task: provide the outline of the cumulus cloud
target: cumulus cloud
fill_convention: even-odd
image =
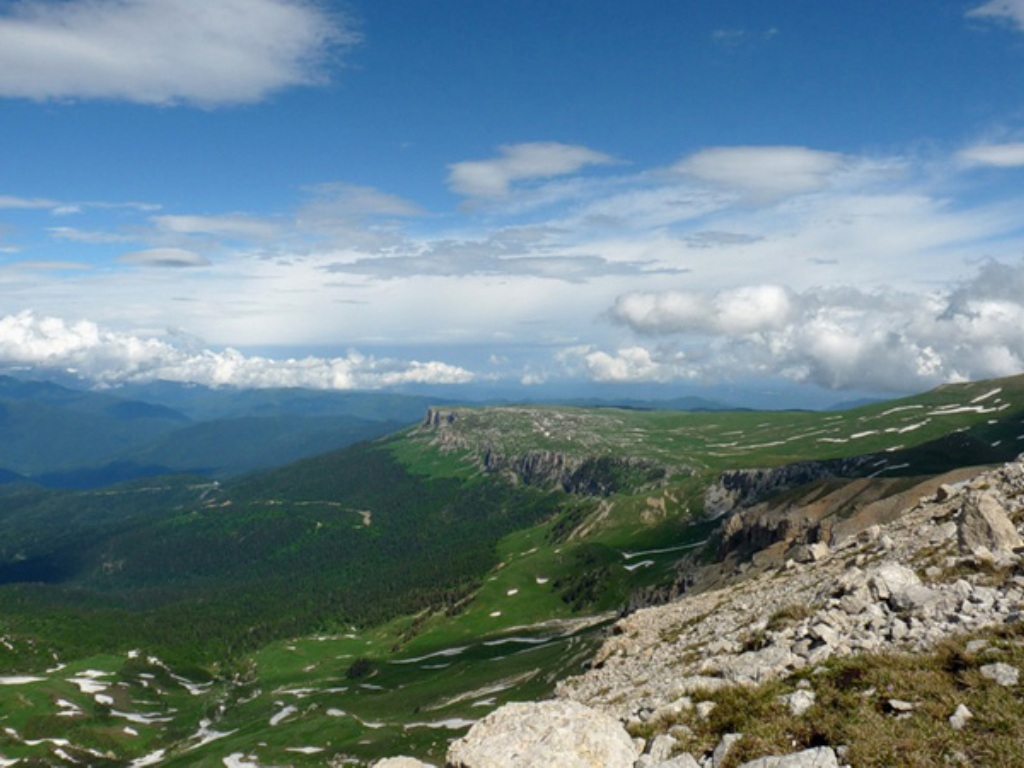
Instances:
[[[210,261],[200,254],[188,250],[177,248],[155,248],[123,254],[117,258],[120,262],[137,266],[171,268],[185,268],[210,266]]]
[[[894,290],[865,291],[850,287],[816,288],[797,293],[778,286],[752,286],[733,289],[709,296],[680,292],[638,293],[622,295],[610,312],[615,321],[660,342],[655,348],[631,347],[612,354],[592,349],[581,355],[593,377],[605,380],[661,380],[692,377],[718,378],[749,375],[779,375],[832,388],[914,391],[943,382],[1004,376],[1024,372],[1024,265],[1009,265],[993,261],[983,264],[975,277],[946,292],[925,294]]]
[[[619,297],[612,311],[612,317],[642,333],[655,334],[694,332],[720,334],[745,334],[781,327],[787,322],[793,312],[793,302],[786,288],[772,285],[742,287],[720,292],[710,298],[701,294],[673,291],[632,293]]]
[[[321,389],[371,389],[409,384],[458,384],[470,382],[475,376],[468,370],[438,361],[406,361],[377,358],[352,351],[345,357],[328,358],[310,357],[279,360],[258,356],[248,356],[231,348],[220,351],[204,349],[193,341],[178,345],[173,339],[142,336],[105,330],[90,321],[68,322],[56,317],[40,317],[29,311],[0,318],[0,365],[68,370],[101,384],[162,380],[188,382],[212,386],[231,386],[257,388],[278,387],[301,387]]]
[[[358,42],[358,34],[339,15],[327,12],[317,0],[35,0],[15,0],[0,13],[0,96],[40,100],[63,99],[116,99],[148,104],[167,105],[184,103],[205,106],[255,102],[284,87],[323,83],[331,53]]]
[[[978,145],[962,151],[959,156],[962,161],[970,165],[977,165],[1003,168],[1024,167],[1024,143],[1007,143],[1001,144]]]
[[[967,17],[989,18],[1010,23],[1024,31],[1024,0],[992,0],[967,12]]]
[[[584,147],[553,142],[536,142],[499,146],[499,157],[486,160],[457,162],[449,166],[448,184],[453,191],[470,197],[487,198],[500,198],[508,196],[512,182],[534,179],[544,179],[574,173],[587,166],[609,164],[615,162],[610,156]]]
[[[733,146],[708,148],[686,157],[673,167],[676,171],[757,199],[771,199],[819,190],[825,186],[830,176],[842,167],[843,159],[841,154],[795,146]]]

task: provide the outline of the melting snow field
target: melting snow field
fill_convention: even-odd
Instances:
[[[15,685],[24,685],[39,682],[43,682],[45,678],[25,676],[11,676],[7,677],[0,677],[0,685],[14,686]]]

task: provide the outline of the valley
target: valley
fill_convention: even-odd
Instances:
[[[62,490],[16,481],[0,490],[0,764],[226,766],[364,764],[388,755],[409,754],[441,764],[449,741],[504,702],[543,698],[590,662],[620,613],[761,572],[792,556],[810,530],[837,530],[855,514],[886,515],[886,502],[943,473],[1012,460],[1024,448],[1024,377],[943,387],[918,396],[836,412],[687,412],[560,406],[423,406],[415,424],[348,447],[235,477],[178,474],[89,489]],[[819,511],[802,529],[778,523],[814,503]]]

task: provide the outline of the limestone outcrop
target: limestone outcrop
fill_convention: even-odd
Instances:
[[[597,654],[591,671],[560,683],[557,695],[601,709],[635,728],[698,705],[697,693],[731,685],[754,684],[817,665],[833,656],[890,651],[924,651],[952,635],[990,626],[1024,621],[1024,567],[1013,546],[1024,518],[1024,464],[1019,460],[960,484],[942,486],[929,497],[919,499],[889,524],[871,526],[800,564],[794,560],[721,588],[690,593],[672,604],[640,610],[620,620]],[[984,672],[1004,685],[1017,685],[1019,670],[992,667]],[[770,758],[757,767],[799,765]]]
[[[473,726],[465,737],[454,742],[448,751],[447,762],[451,768],[534,768],[539,765],[548,768],[632,768],[637,756],[636,748],[622,724],[613,718],[576,702],[563,700],[532,703],[512,703],[499,708]]]

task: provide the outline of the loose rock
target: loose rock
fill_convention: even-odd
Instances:
[[[631,738],[618,720],[576,702],[566,701],[507,704],[476,723],[464,737],[454,742],[448,750],[447,761],[452,768],[532,768],[539,765],[548,768],[632,768],[637,754]]]
[[[1020,672],[1016,667],[1000,662],[980,667],[979,671],[985,677],[1004,687],[1011,687],[1018,684]]]
[[[783,756],[771,756],[762,758],[742,764],[739,768],[839,768],[839,762],[834,750],[827,747],[821,747]]]
[[[967,723],[973,716],[971,710],[961,703],[949,718],[950,725],[954,730],[959,731],[966,727]]]

